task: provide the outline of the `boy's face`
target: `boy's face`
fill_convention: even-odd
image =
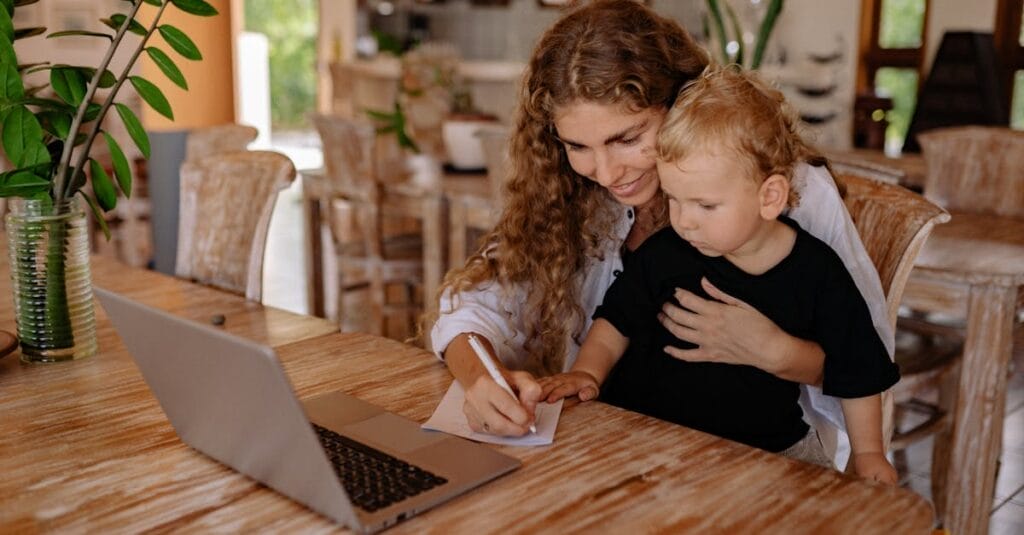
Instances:
[[[749,243],[763,227],[760,183],[749,176],[749,171],[736,157],[716,152],[702,151],[677,162],[657,162],[662,188],[669,200],[669,213],[672,226],[676,233],[705,255],[711,257],[740,255],[750,247]]]

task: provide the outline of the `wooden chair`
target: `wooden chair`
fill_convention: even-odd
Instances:
[[[422,207],[415,199],[389,194],[379,178],[377,151],[377,135],[372,125],[338,116],[316,115],[313,119],[323,144],[326,175],[331,184],[333,198],[327,208],[327,219],[337,260],[338,291],[337,306],[339,320],[343,327],[350,326],[356,310],[345,310],[346,294],[359,289],[368,289],[368,330],[374,334],[385,334],[392,330],[400,338],[414,334],[416,318],[422,313],[422,298],[418,298],[417,291],[422,285],[424,272],[422,234],[418,232],[402,232],[409,229],[400,225],[390,225],[387,216],[414,218],[422,216]],[[396,287],[401,289],[401,299],[397,303],[391,292]]]
[[[261,301],[263,257],[271,215],[278,192],[288,187],[297,174],[290,159],[279,153],[264,151],[238,151],[207,156],[198,160],[184,163],[181,170],[178,247],[175,275],[244,295],[248,299]]]
[[[499,218],[503,205],[503,188],[509,172],[508,148],[509,132],[507,127],[490,124],[481,127],[474,135],[480,140],[484,155],[489,188],[489,195],[482,197],[478,195],[463,195],[451,199],[449,218],[449,269],[462,266],[471,250],[475,248],[476,238],[493,227]]]
[[[1024,219],[1024,133],[1000,127],[967,126],[932,130],[919,134],[918,138],[928,170],[924,185],[924,196],[952,211],[994,214]],[[953,314],[946,316],[926,315],[907,309],[899,319],[897,356],[903,377],[897,391],[897,416],[916,417],[918,421],[895,432],[892,449],[898,451],[929,436],[934,436],[931,483],[933,497],[944,496],[948,459],[948,437],[953,425],[951,418],[957,402],[955,394],[959,374],[965,327],[962,319]],[[1019,323],[1014,339],[1024,341],[1024,331]],[[940,509],[946,500],[936,499],[936,506]],[[1024,306],[1023,293],[1018,307]]]
[[[946,222],[950,217],[947,212],[919,195],[899,186],[855,175],[840,175],[847,188],[845,202],[867,252],[877,270],[886,299],[889,321],[895,327],[901,299],[916,258],[934,225]],[[893,392],[883,394],[883,435],[887,442],[893,433],[894,425]]]
[[[185,161],[195,161],[207,155],[246,150],[248,146],[258,135],[258,131],[255,127],[237,124],[227,124],[195,129],[189,132],[186,141]]]

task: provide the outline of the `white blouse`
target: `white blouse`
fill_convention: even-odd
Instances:
[[[793,184],[800,195],[800,203],[788,213],[801,227],[831,246],[844,262],[869,307],[875,328],[891,356],[894,348],[894,331],[888,321],[886,304],[879,277],[863,245],[831,177],[825,168],[801,164],[796,169]],[[508,369],[522,369],[527,357],[524,347],[526,335],[521,312],[525,304],[526,292],[522,285],[501,285],[493,281],[454,295],[447,293],[440,300],[440,316],[430,332],[431,345],[438,358],[453,339],[461,333],[474,332],[490,340],[498,357]],[[603,299],[604,294],[623,267],[620,249],[633,223],[633,208],[622,207],[622,213],[614,228],[614,238],[608,242],[602,260],[591,259],[582,274],[583,280],[579,294],[585,322],[582,333],[588,332],[592,322],[591,316]],[[819,432],[827,451],[835,452],[834,460],[839,468],[844,467],[849,455],[849,446],[839,400],[822,394],[821,388],[803,385],[801,402],[806,418]],[[569,369],[575,360],[583,337],[577,342],[569,332],[566,342],[565,369]]]

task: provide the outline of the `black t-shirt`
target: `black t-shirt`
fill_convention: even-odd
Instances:
[[[841,260],[829,246],[800,228],[792,219],[779,218],[797,231],[795,245],[789,255],[762,275],[748,275],[723,257],[706,257],[669,228],[654,234],[627,258],[623,272],[610,287],[593,317],[606,319],[631,341],[628,348],[602,387],[602,401],[771,451],[779,452],[798,442],[809,430],[798,404],[799,385],[751,366],[680,361],[663,352],[664,346],[696,347],[673,336],[657,320],[657,313],[678,287],[709,299],[699,284],[703,276],[721,290],[753,306],[790,335],[819,343],[825,353],[823,393],[848,399],[876,394],[895,384],[899,376],[873,326],[868,308]]]

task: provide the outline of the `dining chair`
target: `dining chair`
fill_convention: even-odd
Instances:
[[[220,153],[246,150],[251,142],[255,140],[258,135],[258,131],[255,127],[238,124],[226,124],[194,129],[189,132],[186,139],[185,161],[194,161],[208,155]]]
[[[892,448],[896,453],[927,437],[933,436],[931,485],[933,496],[945,496],[945,477],[948,465],[948,436],[954,424],[951,420],[958,402],[955,395],[965,334],[964,319],[957,314],[922,314],[909,307],[899,317],[897,335],[897,356],[903,378],[897,390],[897,416],[908,421],[894,434]],[[917,135],[927,168],[923,196],[951,211],[990,214],[1024,219],[1024,133],[1001,127],[966,126],[931,130]],[[1014,339],[1024,341],[1024,329],[1018,321]],[[1019,300],[1018,309],[1024,309],[1024,293]],[[936,500],[938,506],[946,501]]]
[[[260,301],[262,296],[262,277],[264,253],[271,216],[278,192],[288,187],[297,175],[291,159],[279,153],[267,151],[236,151],[210,155],[193,161],[186,161],[181,169],[178,242],[175,275],[243,295],[249,300]]]
[[[312,117],[322,141],[326,174],[331,190],[326,213],[337,265],[337,314],[343,330],[359,324],[358,309],[346,306],[346,299],[353,291],[368,291],[365,327],[370,333],[401,338],[413,335],[417,318],[422,312],[422,288],[424,268],[422,233],[407,221],[423,217],[422,207],[417,199],[389,194],[382,181],[376,131],[371,124],[334,115],[316,115]]]
[[[851,174],[844,174],[839,177],[846,187],[845,203],[866,250],[876,269],[885,295],[889,323],[895,328],[901,299],[918,253],[935,225],[947,222],[951,218],[945,210],[917,194],[897,185]],[[883,394],[883,436],[887,445],[894,432],[894,396],[898,386]]]
[[[496,224],[503,207],[503,189],[510,171],[508,155],[509,129],[505,126],[494,124],[484,124],[474,134],[480,141],[485,163],[488,183],[488,195],[483,197],[476,195],[463,195],[457,198],[451,199],[449,218],[449,269],[463,266],[469,253],[475,249],[478,238]]]

